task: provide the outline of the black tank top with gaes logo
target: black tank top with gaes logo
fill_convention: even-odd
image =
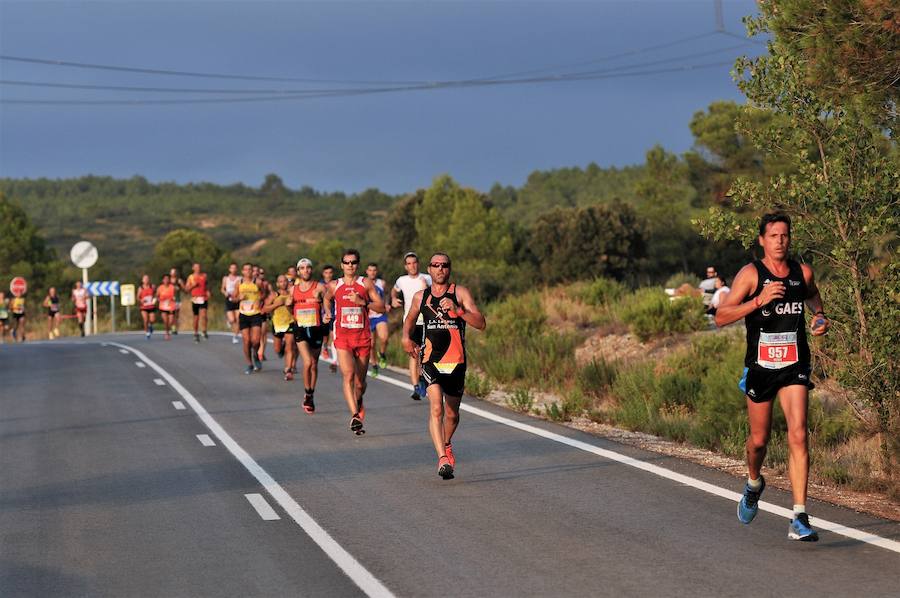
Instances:
[[[810,362],[810,352],[806,332],[805,309],[804,303],[809,294],[800,264],[792,260],[787,261],[789,271],[787,277],[778,277],[768,270],[761,260],[757,260],[752,263],[757,270],[758,280],[757,287],[748,299],[752,300],[759,296],[764,286],[772,282],[783,282],[785,289],[785,295],[751,312],[745,319],[747,346],[745,361],[745,367],[761,370],[777,370],[797,364],[808,366]]]
[[[465,320],[454,313],[445,312],[440,306],[440,301],[445,297],[450,298],[455,304],[459,304],[455,292],[456,288],[455,284],[451,284],[443,296],[433,296],[431,287],[426,288],[423,293],[420,309],[424,323],[424,346],[422,358],[422,363],[433,363],[438,371],[445,374],[453,373],[457,366],[465,364]]]

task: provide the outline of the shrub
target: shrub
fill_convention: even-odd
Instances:
[[[512,393],[506,400],[507,404],[513,409],[520,412],[525,413],[530,411],[534,403],[533,396],[530,391],[523,389],[515,389]]]
[[[643,288],[635,292],[631,297],[627,298],[621,312],[622,320],[628,325],[631,332],[641,340],[645,341],[655,336],[694,331],[703,329],[707,326],[702,301],[698,298],[681,298],[671,301],[660,288]]]
[[[618,372],[616,364],[611,364],[602,358],[595,358],[580,368],[577,375],[577,387],[584,394],[597,398],[601,397],[609,388],[614,382]]]
[[[605,305],[617,301],[626,294],[627,290],[625,286],[619,282],[608,278],[597,278],[585,286],[579,289],[578,298],[590,305],[597,306]]]
[[[488,378],[472,371],[466,371],[465,386],[466,392],[472,396],[480,398],[484,398],[493,390],[493,386]]]

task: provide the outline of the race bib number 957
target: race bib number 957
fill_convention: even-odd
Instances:
[[[775,333],[760,332],[757,363],[763,368],[772,369],[780,369],[798,363],[797,331],[793,332]]]

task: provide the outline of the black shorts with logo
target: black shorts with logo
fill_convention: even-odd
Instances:
[[[225,308],[226,312],[229,311],[238,311],[239,309],[239,302],[233,302],[227,299],[225,301]]]
[[[248,315],[243,314],[239,314],[239,329],[242,330],[254,327],[260,327],[262,324],[263,318],[262,314]]]
[[[434,384],[438,384],[445,395],[456,397],[461,397],[464,392],[466,368],[465,363],[457,365],[451,373],[447,374],[439,372],[433,363],[427,362],[422,365],[422,374],[427,386]]]
[[[753,368],[744,368],[743,376],[737,385],[754,403],[762,403],[774,400],[779,390],[787,386],[798,385],[806,386],[811,391],[815,386],[810,379],[811,367],[807,364],[797,364],[776,370],[764,370]]]
[[[194,316],[199,315],[201,309],[202,310],[208,309],[208,304],[209,303],[206,302],[198,304],[196,303],[192,303],[192,309]]]
[[[273,326],[273,334],[276,338],[283,339],[286,334],[291,334],[296,338],[298,332],[298,328],[296,322],[292,322],[285,331],[279,332],[275,331]]]
[[[324,340],[329,331],[329,326],[325,325],[309,327],[295,326],[294,338],[297,343],[304,342],[308,344],[313,351],[319,350],[323,346]]]

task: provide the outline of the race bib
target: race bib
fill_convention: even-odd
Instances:
[[[148,307],[153,305],[154,303],[154,297],[152,296],[144,296],[141,300],[142,306],[146,306]]]
[[[240,311],[246,315],[254,315],[256,311],[256,302],[252,300],[242,300],[240,303]]]
[[[206,303],[206,299],[205,296],[192,296],[192,303],[200,305]]]
[[[318,325],[318,308],[301,308],[299,307],[295,309],[295,319],[298,325],[302,327],[314,327]]]
[[[174,301],[172,300],[162,300],[160,303],[160,309],[164,311],[173,311],[174,309]]]
[[[347,329],[362,329],[364,326],[363,309],[359,306],[354,307],[342,307],[340,317],[340,327]]]
[[[798,362],[797,331],[792,332],[774,333],[760,332],[758,347],[758,353],[757,364],[764,368],[771,369],[782,369]]]
[[[0,319],[8,319],[9,311],[5,308],[0,308]]]

